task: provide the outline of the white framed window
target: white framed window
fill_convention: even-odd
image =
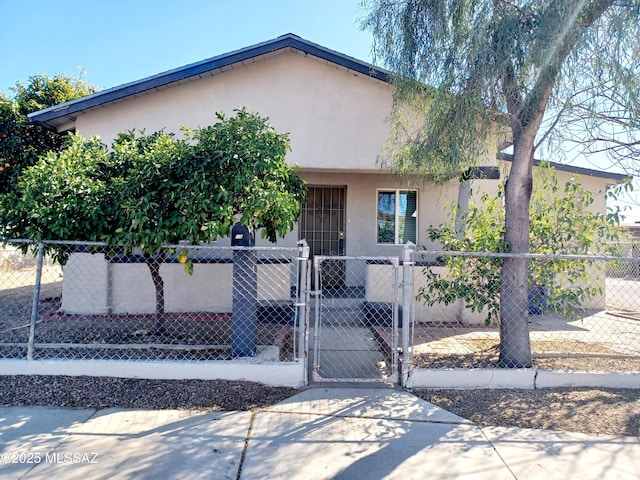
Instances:
[[[417,244],[417,219],[418,215],[417,190],[381,189],[377,193],[377,244],[401,245],[409,241]]]

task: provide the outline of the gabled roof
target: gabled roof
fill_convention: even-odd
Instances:
[[[101,91],[91,95],[29,114],[29,119],[34,123],[53,130],[74,122],[78,114],[90,109],[174,84],[213,75],[234,64],[247,61],[285,49],[293,49],[348,69],[388,83],[391,77],[388,71],[308,41],[290,33],[278,38],[171,70],[136,81]]]
[[[242,64],[283,50],[292,49],[349,70],[391,84],[392,74],[386,70],[303,39],[291,33],[289,33],[277,38],[171,70],[139,80],[97,92],[91,95],[32,113],[27,116],[34,123],[53,130],[63,130],[72,128],[77,116],[88,110],[178,84],[217,74],[227,70],[235,64]],[[625,181],[626,175],[595,170],[550,162],[552,166],[558,170],[606,179],[621,183]],[[511,155],[503,152],[498,155],[501,160],[512,161]],[[539,164],[539,160],[534,160],[535,165]]]

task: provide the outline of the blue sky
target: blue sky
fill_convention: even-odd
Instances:
[[[10,88],[18,81],[26,82],[29,76],[38,73],[76,75],[83,71],[87,81],[100,88],[109,88],[274,38],[287,33],[293,33],[318,44],[365,61],[371,61],[372,34],[360,30],[360,20],[367,12],[360,6],[361,0],[110,0],[66,0],[62,2],[47,0],[0,0],[0,44],[3,48],[0,72],[0,91],[11,94]],[[640,220],[640,208],[627,212],[627,221]],[[587,168],[598,168],[591,163],[576,161]]]
[[[23,81],[35,73],[77,75],[83,69],[87,81],[101,88],[109,88],[290,33],[365,61],[370,61],[371,34],[360,31],[359,20],[365,13],[358,0],[154,0],[65,1],[37,0],[0,0],[0,45],[3,45],[0,91],[10,94],[9,88],[18,80]]]

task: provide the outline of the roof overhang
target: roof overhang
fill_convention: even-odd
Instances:
[[[77,116],[90,109],[99,108],[115,102],[179,84],[224,72],[236,64],[250,62],[286,49],[292,49],[347,69],[387,83],[391,82],[391,75],[388,71],[305,40],[293,34],[286,34],[278,38],[168,71],[136,81],[98,92],[91,95],[32,113],[27,116],[34,123],[49,129],[61,132],[74,128]]]
[[[609,180],[611,184],[620,184],[625,182],[632,177],[628,175],[624,174],[609,172],[564,164],[548,161],[544,161],[557,170],[584,176],[588,176]],[[513,155],[505,153],[498,153],[498,159],[513,162]],[[543,162],[542,160],[534,159],[534,166],[538,166]]]

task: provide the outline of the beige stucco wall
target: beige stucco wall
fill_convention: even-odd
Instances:
[[[345,254],[350,255],[366,255],[397,256],[401,254],[402,246],[377,244],[377,192],[381,189],[416,189],[418,194],[418,244],[428,245],[427,229],[431,224],[437,225],[447,220],[446,204],[457,199],[458,185],[454,182],[441,186],[427,182],[408,185],[399,181],[395,175],[386,173],[370,173],[366,174],[350,173],[331,173],[301,171],[301,176],[309,185],[328,186],[345,186],[347,194],[345,242]],[[287,238],[288,242],[294,238]]]
[[[438,225],[448,219],[447,203],[457,200],[458,184],[454,181],[442,186],[425,183],[410,185],[400,183],[393,175],[383,172],[379,166],[378,157],[390,133],[389,117],[392,105],[392,87],[388,84],[291,50],[285,50],[241,65],[237,65],[211,76],[169,87],[84,113],[77,118],[77,131],[84,136],[98,135],[108,144],[121,130],[144,129],[148,132],[164,129],[179,134],[181,126],[196,127],[215,122],[214,112],[221,111],[232,114],[233,109],[242,106],[269,118],[276,130],[290,133],[292,151],[287,158],[291,164],[300,164],[300,176],[310,185],[338,185],[347,187],[346,255],[398,255],[401,249],[396,246],[376,245],[376,191],[382,188],[417,188],[419,197],[418,243],[431,246],[426,237],[426,229],[431,225]],[[487,191],[494,195],[500,182],[493,180],[475,180],[472,185],[474,192]],[[500,165],[505,179],[510,163],[497,161],[494,154],[489,151],[478,163],[482,165]],[[589,189],[596,191],[604,189],[604,181],[586,177],[581,179]],[[284,246],[294,246],[299,237],[297,227],[278,243]],[[597,197],[594,209],[605,212],[605,201],[603,195]],[[570,175],[561,172],[559,176],[562,182]],[[266,241],[258,239],[258,245],[267,245]]]
[[[569,172],[557,171],[558,185],[561,186],[574,176],[577,177],[579,182],[585,190],[591,191],[594,195],[594,203],[588,208],[595,213],[607,214],[606,200],[606,196],[605,194],[607,185],[615,183],[612,181],[586,175],[577,175]]]
[[[232,114],[233,109],[244,106],[250,111],[269,118],[276,130],[290,133],[292,151],[288,157],[288,162],[305,167],[341,169],[377,169],[376,158],[388,136],[389,127],[386,121],[392,105],[391,85],[303,55],[294,51],[285,51],[253,63],[237,66],[219,74],[157,91],[91,111],[79,116],[75,127],[82,136],[98,135],[108,144],[121,130],[144,129],[149,133],[161,129],[179,133],[181,126],[193,127],[210,125],[216,121],[214,113],[220,111]]]

